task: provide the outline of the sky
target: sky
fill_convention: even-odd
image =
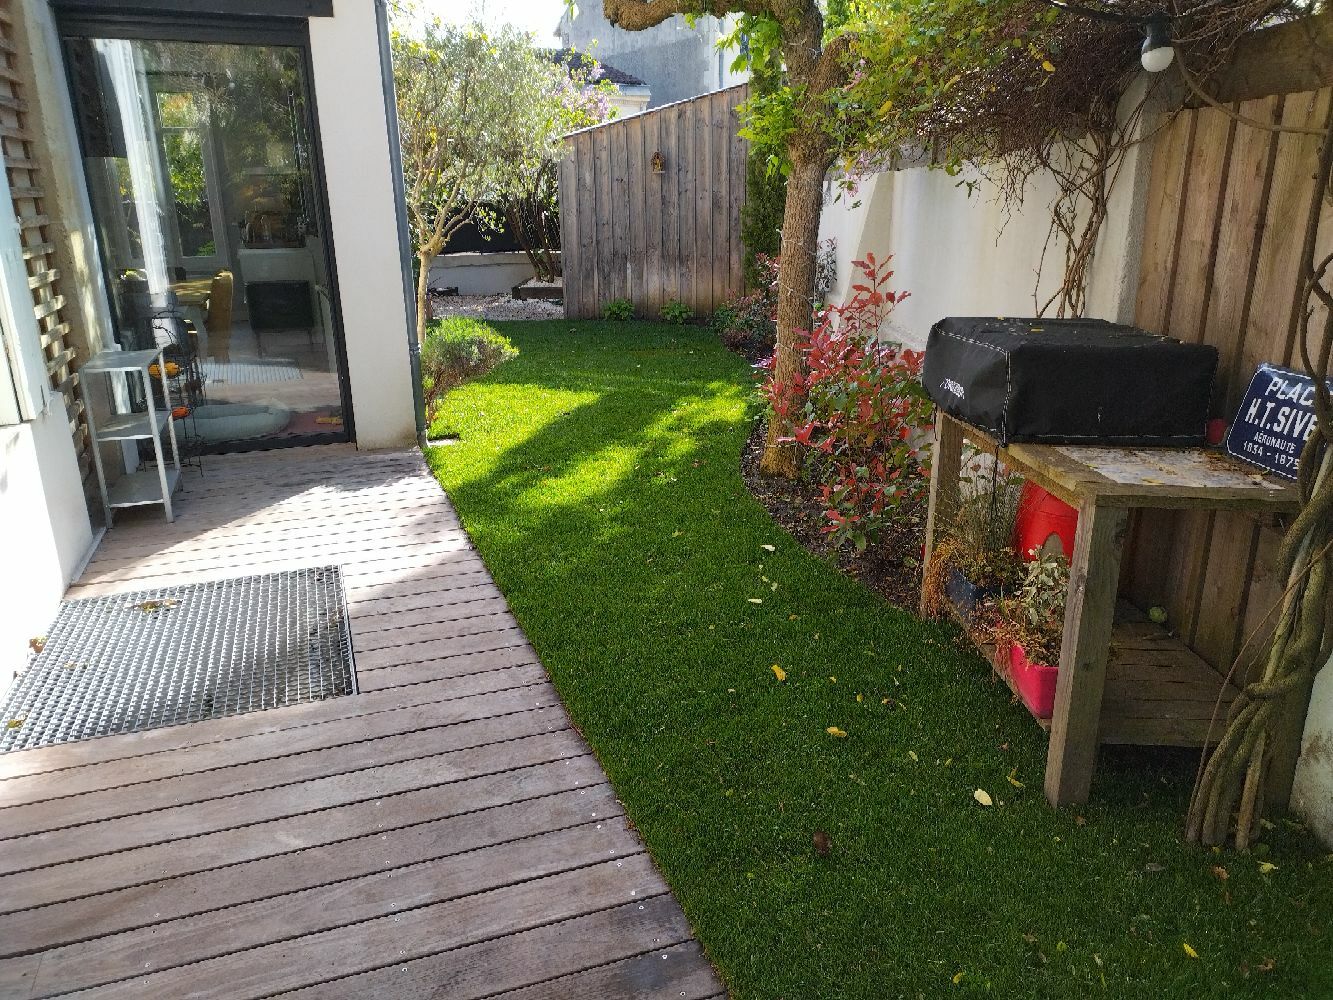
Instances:
[[[554,47],[558,41],[555,35],[555,27],[565,10],[565,0],[418,0],[425,13],[438,16],[446,22],[463,23],[478,18],[490,26],[509,24],[535,34],[537,44]],[[596,3],[600,0],[583,0]]]

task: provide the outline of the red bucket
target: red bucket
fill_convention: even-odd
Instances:
[[[1022,489],[1015,523],[1013,545],[1024,560],[1030,560],[1033,549],[1041,550],[1049,544],[1054,545],[1057,539],[1067,559],[1072,559],[1078,516],[1076,510],[1032,481],[1026,481]]]

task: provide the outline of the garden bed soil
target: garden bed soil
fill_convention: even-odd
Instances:
[[[759,466],[766,427],[764,421],[757,421],[742,451],[740,464],[743,481],[750,492],[765,508],[774,521],[813,554],[832,561],[839,570],[856,579],[894,605],[915,612],[920,600],[921,574],[920,560],[924,541],[925,503],[918,504],[919,509],[903,511],[893,530],[861,554],[851,548],[833,546],[822,530],[825,524],[819,485],[804,479],[790,481],[760,474]]]

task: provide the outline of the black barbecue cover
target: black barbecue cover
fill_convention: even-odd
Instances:
[[[937,322],[930,330],[922,378],[929,395],[942,410],[995,436],[1000,442],[1095,443],[1126,445],[1194,446],[1203,444],[1212,384],[1219,358],[1215,347],[1185,343],[1130,327],[1092,319],[1056,320],[986,317],[950,317]]]

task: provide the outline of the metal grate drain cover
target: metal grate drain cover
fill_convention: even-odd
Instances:
[[[40,653],[11,689],[0,712],[0,753],[221,717],[354,693],[356,688],[348,618],[339,568],[323,567],[64,602]]]

